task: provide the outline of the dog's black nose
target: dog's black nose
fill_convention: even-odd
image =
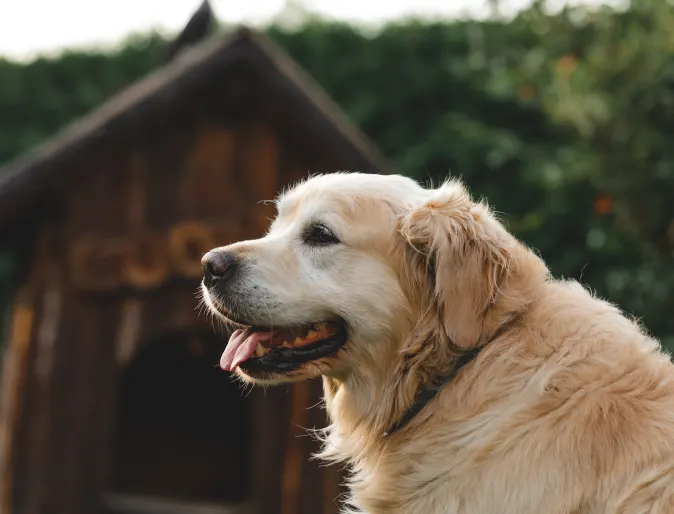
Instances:
[[[204,277],[206,286],[210,286],[215,281],[226,280],[230,278],[236,266],[236,259],[232,253],[227,251],[219,251],[215,250],[209,252],[204,255],[201,261],[204,272]]]

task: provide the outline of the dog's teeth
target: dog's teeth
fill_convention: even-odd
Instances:
[[[293,343],[293,344],[297,346],[302,344],[302,339],[300,337],[296,337],[296,338]]]
[[[292,345],[287,341],[283,341],[283,343],[279,346],[284,347],[289,347]]]
[[[259,343],[258,343],[255,350],[255,353],[257,357],[261,357],[265,355],[266,352],[264,347]]]

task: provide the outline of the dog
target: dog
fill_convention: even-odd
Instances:
[[[612,304],[594,296],[575,281],[553,279],[542,258],[511,235],[485,203],[473,201],[465,185],[453,179],[428,189],[403,176],[354,173],[337,173],[310,177],[278,197],[276,216],[264,237],[214,249],[204,256],[203,299],[215,315],[236,327],[219,364],[248,384],[278,384],[322,376],[329,425],[320,435],[323,445],[318,457],[349,465],[349,496],[343,511],[376,514],[632,514],[674,512],[674,368],[658,342]]]

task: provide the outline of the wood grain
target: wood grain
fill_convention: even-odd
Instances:
[[[11,328],[4,359],[2,397],[2,406],[0,420],[0,507],[3,513],[12,513],[13,497],[12,493],[14,485],[13,467],[15,447],[14,438],[19,426],[21,411],[22,390],[24,386],[28,369],[28,352],[32,334],[34,317],[34,311],[30,303],[23,299],[13,308]]]
[[[238,196],[235,191],[238,185],[232,181],[232,170],[234,163],[234,150],[235,136],[233,131],[210,124],[203,124],[196,131],[194,144],[186,156],[184,177],[181,192],[184,213],[189,216],[208,217],[217,217],[230,216],[238,211]]]
[[[283,493],[281,510],[281,514],[295,514],[299,512],[302,489],[301,481],[303,464],[305,457],[303,450],[302,437],[306,437],[305,429],[308,421],[309,382],[305,381],[293,384],[291,390],[291,416],[288,431],[287,447],[285,461],[283,467],[283,482],[282,489]]]

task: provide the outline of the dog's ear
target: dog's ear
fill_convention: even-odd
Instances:
[[[491,329],[488,314],[502,293],[501,289],[512,268],[514,256],[518,244],[493,215],[485,204],[473,202],[464,186],[456,181],[448,181],[437,189],[428,192],[426,199],[419,205],[414,206],[401,217],[400,228],[406,248],[404,257],[406,272],[420,296],[421,303],[435,312],[425,313],[425,317],[432,316],[440,324],[436,328],[455,345],[463,349],[479,344]]]

